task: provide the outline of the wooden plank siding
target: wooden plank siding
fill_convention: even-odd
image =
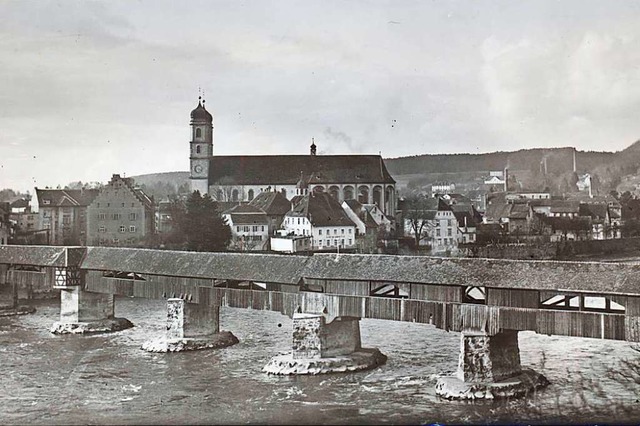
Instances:
[[[486,288],[486,299],[487,305],[520,308],[533,308],[537,309],[539,304],[539,292],[536,290],[512,289],[490,288]]]
[[[450,302],[462,302],[464,287],[459,286],[447,285],[427,284],[411,283],[410,288],[410,299],[419,300]]]

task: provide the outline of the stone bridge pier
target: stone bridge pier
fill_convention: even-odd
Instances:
[[[220,307],[218,303],[189,303],[180,298],[169,298],[167,302],[167,318],[165,335],[159,339],[146,342],[142,345],[142,349],[152,352],[177,352],[191,350],[223,348],[238,343],[238,339],[229,331],[220,331],[219,327]]]
[[[448,399],[488,399],[521,396],[548,384],[547,379],[542,375],[530,369],[521,368],[518,340],[518,332],[513,330],[504,330],[493,335],[480,331],[468,330],[461,332],[459,361],[456,374],[452,377],[441,377],[436,384],[436,394]]]
[[[89,292],[84,290],[79,286],[62,286],[60,293],[61,297],[60,320],[54,323],[50,330],[53,334],[74,334],[110,332],[117,331],[133,327],[133,324],[125,318],[118,318],[114,317],[114,295]]]
[[[358,371],[374,368],[385,363],[387,358],[376,348],[361,348],[360,318],[354,317],[335,317],[331,322],[327,321],[327,314],[309,313],[295,313],[293,317],[292,348],[291,352],[280,354],[272,358],[262,370],[267,373],[284,375],[303,374],[315,374]]]

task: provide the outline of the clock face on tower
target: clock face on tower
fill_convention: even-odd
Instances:
[[[201,173],[203,169],[204,168],[200,165],[196,165],[194,168],[194,171],[197,173]]]

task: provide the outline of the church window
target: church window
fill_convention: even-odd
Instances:
[[[238,201],[238,196],[239,194],[237,189],[234,189],[232,193],[232,201]]]
[[[248,192],[248,197],[249,201],[253,199],[254,197],[254,190],[252,189],[251,188]]]
[[[196,153],[199,154],[201,153],[201,149],[200,145],[197,145],[196,148]]]
[[[199,138],[202,136],[202,132],[200,128],[197,128],[196,131],[196,137]],[[199,152],[199,146],[198,148],[198,154]]]
[[[282,195],[286,198],[287,194],[287,192],[285,188],[282,188],[281,191]]]

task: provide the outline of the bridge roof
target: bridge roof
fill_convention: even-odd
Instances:
[[[302,271],[308,258],[297,256],[289,256],[265,254],[192,252],[123,248],[95,247],[89,247],[85,258],[81,265],[82,269],[125,271],[158,275],[205,278],[215,278],[289,284],[298,284],[302,276]]]
[[[0,245],[0,264],[58,267],[73,266],[77,266],[82,257],[85,249],[81,247],[43,246],[5,245]]]
[[[308,278],[402,282],[451,285],[460,285],[548,290],[564,290],[603,293],[611,293],[640,294],[640,265],[589,262],[534,261],[469,258],[442,258],[418,256],[396,256],[386,255],[316,254],[311,257],[303,276]]]

